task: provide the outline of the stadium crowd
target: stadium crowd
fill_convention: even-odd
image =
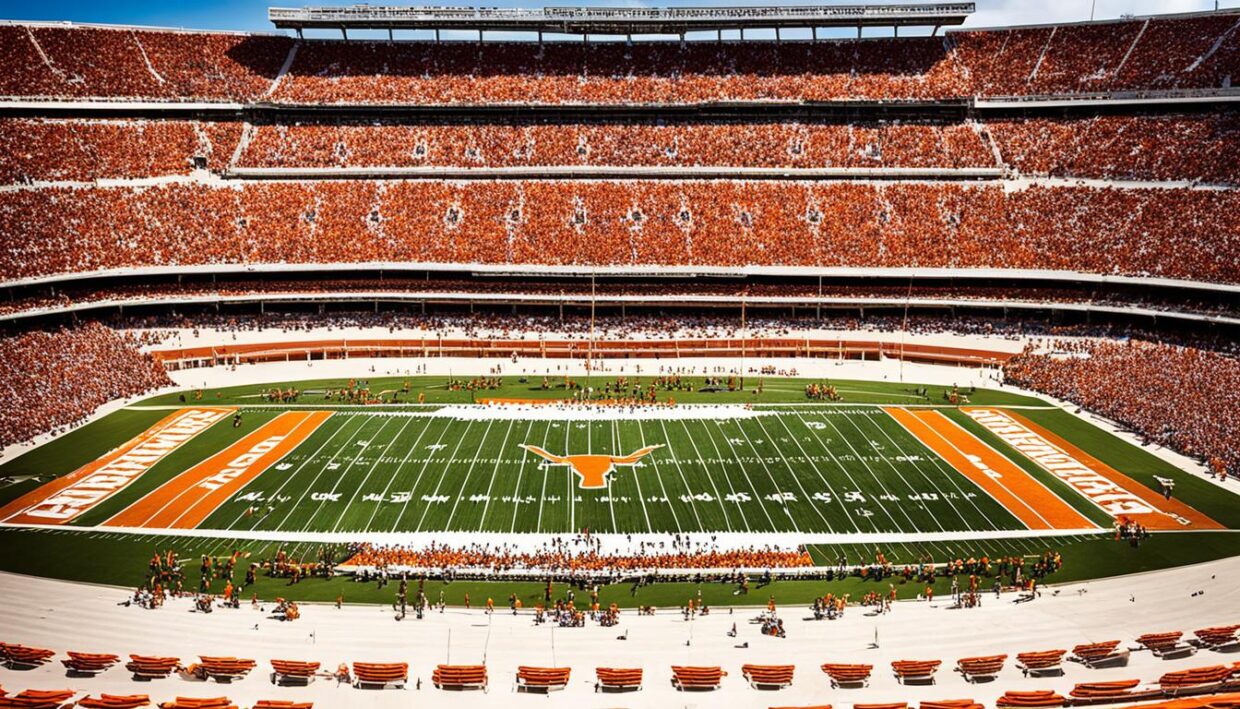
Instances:
[[[237,163],[242,167],[277,168],[300,167],[420,167],[424,166],[491,167],[568,166],[673,167],[729,166],[736,167],[867,168],[876,167],[943,168],[995,167],[994,156],[971,124],[774,122],[702,123],[486,124],[300,124],[260,126]]]
[[[1228,282],[1240,280],[1240,246],[1229,236],[1240,232],[1240,193],[1228,190],[1142,189],[1031,186],[1025,189],[936,183],[897,184],[717,181],[346,181],[249,183],[235,187],[177,184],[140,188],[54,188],[0,192],[0,280],[126,267],[274,263],[489,263],[493,264],[922,267],[1045,269]]]
[[[1240,161],[1220,157],[1234,153],[1234,146],[1240,143],[1240,122],[1234,112],[1219,112],[1197,116],[1175,115],[1156,116],[1138,115],[1129,116],[1107,115],[1070,119],[1038,118],[992,120],[985,123],[985,129],[996,145],[1006,165],[1023,174],[1127,180],[1189,180],[1211,183],[1240,184]]]
[[[1123,342],[1080,340],[1057,342],[1046,348],[1031,348],[1009,361],[1005,369],[1007,382],[1074,402],[1127,426],[1147,439],[1205,462],[1212,470],[1240,476],[1240,362],[1234,355],[1135,339]]]
[[[236,122],[207,122],[172,120],[81,120],[0,118],[0,184],[18,184],[39,181],[91,181],[100,179],[137,178],[190,173],[199,157],[203,168],[217,170],[225,167],[241,137],[242,125]]]
[[[1240,33],[1235,32],[1236,14],[1230,11],[1190,16],[949,33],[944,37],[875,38],[818,42],[548,43],[397,42],[310,40],[296,43],[291,37],[34,24],[0,25],[0,62],[8,69],[0,79],[0,95],[13,96],[252,101],[262,98],[294,103],[417,103],[421,104],[574,103],[638,104],[651,102],[878,100],[1162,89],[1214,89],[1227,86],[1240,71]],[[292,56],[287,75],[280,68]]]
[[[63,431],[90,415],[96,408],[112,400],[133,396],[171,383],[162,367],[140,352],[129,339],[98,323],[89,323],[76,328],[53,331],[33,331],[0,338],[0,397],[6,404],[0,408],[0,448],[46,433]]]

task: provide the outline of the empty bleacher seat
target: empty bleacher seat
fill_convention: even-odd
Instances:
[[[966,681],[975,682],[982,680],[991,680],[996,678],[1002,669],[1007,659],[1007,655],[992,655],[962,658],[958,660],[956,669]]]
[[[902,684],[910,682],[921,683],[933,683],[935,674],[941,664],[940,660],[918,661],[899,660],[891,663],[893,672],[897,679]]]
[[[595,687],[596,691],[602,690],[609,691],[637,691],[642,689],[643,679],[643,670],[639,668],[608,668],[598,667],[596,671],[597,682]]]
[[[77,706],[86,709],[136,709],[150,705],[149,695],[113,695],[104,693],[96,697],[86,697],[78,702]]]
[[[1137,643],[1157,657],[1163,658],[1178,657],[1196,652],[1197,648],[1190,644],[1182,641],[1183,631],[1172,631],[1171,632],[1147,633],[1137,638]]]
[[[781,689],[792,685],[796,665],[767,665],[745,664],[742,668],[742,674],[753,688],[770,688]]]
[[[711,690],[718,689],[721,685],[721,680],[727,673],[717,666],[672,666],[672,683],[679,691],[690,690]]]
[[[1139,693],[1134,691],[1141,684],[1139,679],[1080,683],[1076,684],[1069,694],[1075,705],[1104,703],[1118,701],[1132,701],[1138,698],[1147,698],[1159,696],[1159,692],[1150,693],[1146,692]]]
[[[61,661],[70,673],[81,675],[96,675],[108,669],[119,662],[119,656],[111,654],[84,653],[69,651],[66,659]]]
[[[1181,670],[1166,673],[1159,678],[1158,683],[1163,692],[1169,696],[1174,696],[1186,690],[1192,690],[1197,691],[1206,689],[1221,688],[1221,684],[1230,678],[1236,668],[1232,666],[1216,665],[1217,666],[1201,667]]]
[[[1060,707],[1064,705],[1065,698],[1051,690],[1035,690],[1033,691],[1009,691],[997,699],[996,707],[1036,708],[1051,707]]]
[[[31,669],[45,664],[54,657],[55,652],[51,650],[26,646],[18,644],[10,644],[0,643],[0,661],[11,669]]]
[[[135,655],[130,654],[130,661],[126,665],[126,669],[132,673],[135,679],[152,679],[168,677],[179,668],[179,658]]]
[[[178,697],[173,701],[160,704],[161,709],[238,709],[227,697],[202,698]]]
[[[1194,631],[1197,644],[1202,647],[1209,649],[1220,650],[1231,649],[1240,643],[1240,637],[1236,636],[1240,629],[1240,625],[1230,625],[1205,628]]]
[[[1130,652],[1127,648],[1121,648],[1119,640],[1082,644],[1074,647],[1070,659],[1091,668],[1121,665],[1127,664]]]
[[[863,687],[868,686],[870,675],[872,671],[872,665],[827,663],[821,666],[822,671],[830,677],[832,686],[837,688],[842,687]]]
[[[439,689],[479,689],[486,690],[488,683],[488,673],[485,665],[441,665],[436,666],[432,676],[432,682]]]
[[[548,668],[525,666],[520,666],[517,671],[515,680],[518,689],[523,689],[527,691],[534,690],[547,692],[565,688],[570,678],[571,668]]]
[[[366,686],[389,687],[404,687],[408,678],[408,663],[381,663],[353,662],[353,669],[354,685],[360,688]]]
[[[1017,654],[1017,667],[1027,676],[1032,675],[1037,676],[1051,674],[1062,674],[1062,663],[1066,650],[1049,650],[1045,651],[1027,652]]]
[[[200,656],[200,663],[190,666],[190,673],[207,680],[213,679],[219,682],[229,682],[244,678],[256,665],[255,660],[232,657],[216,656]]]
[[[289,700],[259,700],[251,709],[313,709],[313,702],[297,702]]]
[[[320,666],[320,662],[308,662],[272,659],[270,663],[272,667],[272,673],[271,677],[273,684],[307,684],[313,681]]]
[[[13,695],[4,694],[0,696],[0,709],[60,709],[72,706],[72,697],[77,693],[71,690],[26,690]]]

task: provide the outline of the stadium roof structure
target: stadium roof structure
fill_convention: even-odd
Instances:
[[[303,29],[347,29],[513,31],[581,35],[598,34],[622,35],[645,34],[683,35],[688,32],[780,28],[933,26],[960,25],[975,8],[974,2],[841,5],[797,5],[754,7],[691,7],[639,8],[611,7],[546,7],[539,9],[474,7],[411,7],[358,5],[337,7],[269,8],[268,19],[279,29],[294,29],[300,34]]]

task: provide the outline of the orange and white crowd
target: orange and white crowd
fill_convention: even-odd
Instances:
[[[532,167],[536,166],[641,167],[968,168],[995,167],[994,155],[970,124],[785,122],[659,123],[615,123],[367,124],[290,124],[259,127],[238,162],[241,167],[279,168],[298,167]]]
[[[1061,270],[1227,282],[1240,281],[1240,244],[1231,236],[1239,232],[1240,192],[1228,190],[1153,189],[1035,186],[1017,190],[955,183],[865,183],[708,180],[702,181],[366,181],[262,182],[216,187],[204,184],[176,184],[147,187],[53,188],[0,192],[0,280],[129,267],[280,263],[459,263],[577,265],[658,265],[990,268]]]
[[[100,179],[135,178],[188,174],[195,166],[195,158],[202,158],[202,168],[218,170],[226,166],[241,137],[242,124],[238,122],[206,122],[175,120],[106,120],[1,118],[0,123],[0,184],[18,184],[36,181],[90,181]]]
[[[1233,31],[1235,13],[1224,13],[987,31],[950,32],[946,37],[869,38],[863,41],[786,42],[592,43],[453,43],[310,40],[299,43],[285,36],[40,25],[0,26],[0,96],[235,101],[269,100],[291,103],[412,103],[416,104],[579,103],[637,104],[653,102],[883,100],[1173,89],[1219,89],[1239,74],[1240,34]],[[281,77],[281,69],[291,56],[288,72]]]
[[[115,399],[130,397],[171,383],[161,365],[139,351],[131,340],[98,323],[88,323],[80,327],[50,331],[34,331],[0,338],[0,399],[6,403],[0,409],[0,448],[46,433],[65,430],[88,416],[100,406]]]
[[[1006,381],[1070,401],[1121,423],[1147,439],[1203,461],[1213,472],[1240,475],[1240,359],[1231,354],[1145,341],[1081,341],[1057,342],[1045,352],[1031,348],[1007,363]]]

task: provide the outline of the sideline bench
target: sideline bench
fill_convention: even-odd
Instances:
[[[353,662],[354,687],[360,688],[371,686],[382,688],[393,687],[404,688],[408,678],[408,663],[379,663]]]
[[[432,675],[432,682],[438,689],[452,689],[456,690],[471,689],[481,689],[486,692],[488,684],[487,670],[485,665],[441,665],[436,667]]]
[[[672,666],[672,683],[678,691],[693,690],[701,690],[708,691],[720,688],[722,679],[727,673],[717,666]]]
[[[122,695],[100,694],[99,697],[86,697],[78,702],[77,706],[86,709],[136,709],[150,705],[149,695]]]
[[[179,658],[167,657],[131,655],[130,660],[125,666],[133,675],[134,679],[141,680],[148,680],[168,677],[179,668]]]
[[[292,685],[308,685],[314,680],[320,667],[320,662],[308,662],[272,659],[270,663],[272,667],[271,680],[273,684],[281,685],[285,684]]]
[[[60,661],[70,674],[89,676],[100,674],[119,662],[119,656],[112,654],[106,654],[84,653],[67,651],[67,659]]]
[[[822,671],[830,677],[833,688],[852,687],[867,687],[872,669],[872,665],[827,663],[821,666]]]
[[[1062,662],[1065,650],[1042,651],[1019,653],[1017,657],[1017,666],[1025,676],[1038,676],[1063,673]]]
[[[562,690],[567,686],[571,672],[571,668],[548,668],[525,666],[519,666],[515,678],[517,690],[529,691],[536,690],[549,693],[554,690]]]
[[[1126,648],[1119,648],[1120,640],[1114,640],[1101,642],[1076,645],[1072,650],[1071,661],[1080,662],[1090,669],[1110,666],[1122,666],[1127,664],[1131,652]]]
[[[933,684],[935,680],[934,676],[941,664],[941,660],[923,661],[915,661],[901,660],[891,662],[892,669],[895,676],[900,684],[906,684],[910,682],[919,683],[928,683]]]
[[[643,670],[639,668],[608,668],[598,667],[596,671],[597,682],[595,686],[595,691],[638,691],[642,689],[643,683]]]
[[[792,685],[796,665],[767,665],[745,664],[742,667],[742,674],[752,687],[756,689],[782,689]]]
[[[957,661],[956,671],[960,673],[967,682],[973,683],[983,680],[995,680],[1006,663],[1007,655],[1002,655],[982,656],[962,658]]]

